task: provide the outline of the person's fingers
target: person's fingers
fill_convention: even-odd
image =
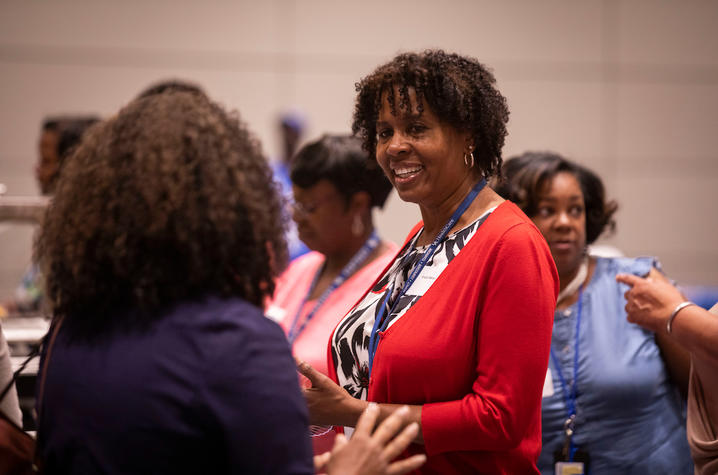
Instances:
[[[647,277],[647,279],[649,282],[653,281],[657,282],[661,282],[670,283],[670,280],[660,271],[654,267],[652,267]]]
[[[370,402],[359,418],[356,425],[355,430],[355,434],[362,434],[368,436],[370,436],[375,425],[378,417],[379,412],[379,408],[377,404],[373,402]]]
[[[405,419],[409,411],[408,406],[403,406],[396,410],[380,424],[372,436],[372,438],[378,441],[382,446],[392,439],[397,432],[404,426]]]
[[[387,460],[392,460],[402,453],[416,437],[419,431],[419,427],[418,423],[414,422],[405,427],[400,433],[385,446],[383,453]]]
[[[348,442],[347,438],[346,438],[345,434],[341,433],[340,433],[336,435],[332,449],[332,453],[334,453],[342,449]]]
[[[417,469],[426,462],[426,456],[423,454],[418,454],[411,457],[390,464],[386,471],[387,475],[401,475],[412,471]]]
[[[296,367],[297,365],[297,370],[303,375],[308,377],[307,374],[311,374],[313,369],[310,364],[302,360],[295,357]]]
[[[627,303],[625,307],[626,315],[626,320],[631,323],[635,323],[637,322],[635,318],[634,317],[634,310],[630,305],[630,303]]]
[[[297,360],[297,368],[300,373],[307,378],[311,382],[313,387],[325,386],[330,383],[333,383],[333,381],[325,375],[313,368],[310,364],[306,362],[301,360]]]
[[[331,452],[325,452],[321,454],[314,456],[314,464],[315,472],[321,471],[325,468],[331,457]]]
[[[622,283],[628,285],[632,287],[643,280],[643,278],[630,274],[617,274],[615,278],[617,282]]]

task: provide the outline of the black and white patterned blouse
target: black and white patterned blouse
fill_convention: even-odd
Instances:
[[[408,277],[431,245],[415,247],[415,243],[423,231],[423,227],[402,249],[390,268],[367,294],[349,313],[338,326],[332,337],[332,356],[339,384],[355,398],[366,400],[369,382],[369,343],[375,319],[388,292],[393,292],[386,304],[385,316],[396,299]],[[446,236],[438,246],[410,288],[400,299],[392,313],[384,318],[389,320],[386,329],[392,325],[425,294],[437,278],[477,231],[480,226],[495,208],[492,208],[476,220],[460,230]]]

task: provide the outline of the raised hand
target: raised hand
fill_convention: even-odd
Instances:
[[[409,413],[409,408],[405,406],[395,411],[381,423],[377,429],[371,434],[379,415],[379,409],[376,404],[370,403],[360,417],[350,442],[341,434],[337,436],[334,447],[329,455],[325,454],[315,457],[315,464],[323,464],[318,466],[317,471],[326,468],[329,475],[340,474],[345,475],[400,475],[416,469],[426,461],[426,455],[420,454],[398,461],[392,462],[412,441],[416,437],[419,430],[418,424],[412,423],[404,427]]]
[[[309,380],[312,386],[302,389],[309,411],[311,424],[322,425],[354,426],[367,404],[366,402],[355,398],[329,378],[304,361],[297,360],[298,371]]]
[[[657,333],[665,331],[666,322],[675,306],[686,299],[678,289],[674,287],[666,277],[653,268],[647,279],[628,274],[620,274],[616,276],[616,281],[632,287],[624,294],[627,302],[625,307],[629,321],[649,329]]]

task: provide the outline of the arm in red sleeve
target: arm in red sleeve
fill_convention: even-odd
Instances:
[[[476,256],[477,268],[476,278],[478,305],[470,307],[476,311],[463,317],[477,319],[475,326],[476,377],[468,394],[459,400],[425,404],[422,410],[422,430],[427,453],[431,455],[448,451],[505,450],[514,448],[527,438],[535,438],[540,443],[541,394],[548,363],[555,301],[558,290],[558,277],[547,245],[537,230],[526,222],[515,226],[506,231],[487,256]],[[453,313],[466,311],[461,308],[456,308]]]

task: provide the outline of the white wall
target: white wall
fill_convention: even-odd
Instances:
[[[0,182],[7,185],[9,194],[37,194],[32,173],[39,125],[44,115],[67,112],[113,113],[151,82],[173,76],[200,82],[213,97],[231,108],[237,108],[261,138],[269,155],[276,153],[275,119],[287,107],[301,107],[310,118],[308,140],[324,132],[349,132],[355,82],[398,51],[438,47],[477,57],[494,68],[501,89],[508,98],[511,115],[505,158],[528,149],[553,149],[593,168],[603,176],[609,194],[620,202],[617,234],[606,241],[630,255],[659,255],[668,273],[682,283],[718,285],[718,228],[715,207],[718,202],[718,166],[714,157],[718,148],[718,4],[711,0],[673,0],[589,1],[557,0],[455,1],[415,0],[346,2],[335,0],[280,0],[252,1],[128,0],[123,2],[3,0],[0,4]],[[0,298],[11,291],[30,255],[30,227],[0,225]],[[382,234],[400,241],[419,213],[393,195],[378,222]]]

